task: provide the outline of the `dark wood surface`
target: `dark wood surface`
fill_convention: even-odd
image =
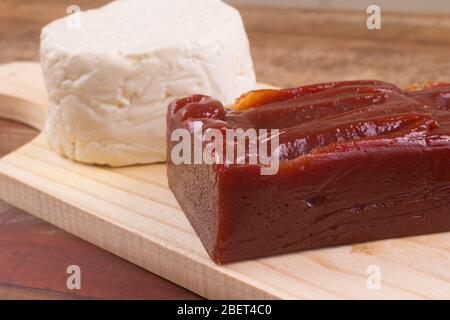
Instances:
[[[65,232],[20,210],[0,201],[0,299],[199,299],[199,297],[191,292],[134,265],[95,246]],[[23,125],[0,119],[0,157],[32,139],[38,132]],[[78,265],[81,270],[81,290],[68,290],[66,286],[67,275],[66,270],[69,265]]]
[[[366,27],[366,12],[321,12],[286,8],[242,7],[241,11],[250,38],[255,67],[259,81],[282,86],[292,86],[323,81],[363,78],[378,78],[404,85],[429,81],[448,81],[450,76],[450,17],[442,15],[409,15],[382,13],[382,30],[369,31]],[[0,298],[94,298],[197,299],[196,295],[31,216],[0,202]],[[74,1],[56,0],[27,1],[23,0],[0,0],[0,63],[24,60],[38,60],[39,33],[42,26],[54,19],[65,15],[66,9]],[[4,154],[27,142],[37,134],[33,129],[0,119],[0,154]],[[79,265],[82,270],[82,290],[70,292],[66,287],[66,267],[73,264]],[[109,2],[105,0],[77,0],[76,4],[85,10]]]
[[[0,201],[0,299],[201,299],[197,295],[57,228],[20,210]],[[40,29],[46,22],[63,15],[68,4],[63,1],[34,1],[17,1],[1,0],[0,5],[0,63],[18,60],[37,60],[38,37]],[[20,124],[0,119],[0,156],[4,155],[29,141],[37,135],[37,131]],[[66,283],[68,275],[66,271],[69,265],[78,265],[81,270],[81,290],[67,290]],[[106,1],[76,1],[87,7]]]

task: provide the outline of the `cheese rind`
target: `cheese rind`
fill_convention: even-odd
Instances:
[[[168,103],[174,99],[195,93],[200,93],[216,96],[227,105],[242,93],[255,88],[255,77],[247,38],[240,15],[236,10],[218,0],[129,0],[113,2],[101,8],[80,13],[80,29],[68,28],[68,17],[53,22],[44,28],[41,35],[41,62],[49,97],[50,108],[44,131],[52,148],[68,158],[87,163],[115,166],[121,166],[165,161],[165,116]]]

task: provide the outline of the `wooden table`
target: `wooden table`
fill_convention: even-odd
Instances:
[[[430,15],[407,15],[382,13],[382,30],[367,31],[365,12],[322,12],[283,8],[243,7],[241,11],[250,37],[255,65],[259,81],[285,86],[323,81],[362,78],[379,78],[403,85],[430,80],[439,81],[448,81],[450,76],[450,20],[448,16]],[[148,272],[0,201],[0,298],[54,298],[58,299],[97,298],[190,299],[198,299],[196,295]],[[71,1],[44,0],[36,2],[1,0],[0,8],[0,63],[21,60],[38,60],[39,29],[51,20],[64,15]],[[0,119],[0,155],[6,154],[34,137],[37,133],[33,129]],[[82,290],[70,292],[66,287],[66,267],[73,264],[79,265],[82,270]],[[78,0],[77,4],[83,9],[96,7],[109,1],[99,0]]]
[[[196,299],[200,298],[195,294],[84,241],[5,203],[0,201],[0,299]],[[38,133],[34,130],[16,123],[0,119],[0,156],[31,140]],[[70,291],[66,288],[67,270],[68,265],[79,265],[82,271],[82,285],[81,290]]]

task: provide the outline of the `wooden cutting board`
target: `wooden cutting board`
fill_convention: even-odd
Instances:
[[[450,233],[381,241],[304,252],[232,264],[225,266],[217,266],[211,261],[167,186],[166,167],[161,164],[113,169],[79,164],[60,157],[49,149],[44,138],[40,135],[30,143],[0,160],[0,198],[7,202],[140,266],[208,298],[220,299],[301,298],[339,299],[348,298],[450,298]],[[24,122],[39,129],[45,118],[47,100],[39,65],[35,63],[14,63],[0,66],[0,116]],[[367,285],[374,267],[380,271],[381,287],[377,289],[369,289]]]

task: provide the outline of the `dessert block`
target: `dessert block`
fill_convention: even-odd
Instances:
[[[450,231],[450,83],[429,83],[421,87],[412,87],[405,90],[387,82],[367,80],[325,83],[281,90],[262,90],[249,92],[240,98],[229,108],[225,108],[219,101],[207,96],[197,95],[175,101],[169,105],[167,117],[168,172],[169,186],[212,259],[218,264],[316,248],[398,237]],[[268,165],[261,162],[240,164],[226,159],[214,163],[196,162],[193,154],[182,162],[173,160],[173,148],[179,149],[180,140],[175,140],[173,134],[179,128],[191,133],[191,150],[195,149],[195,123],[200,123],[202,135],[215,128],[224,133],[228,129],[278,129],[279,135],[267,135],[268,140],[277,139],[278,148],[270,150],[279,162],[276,174],[262,175],[261,168]],[[225,150],[239,141],[225,139],[222,144]],[[200,145],[203,151],[208,144],[203,140]],[[253,155],[246,148],[245,159]]]

